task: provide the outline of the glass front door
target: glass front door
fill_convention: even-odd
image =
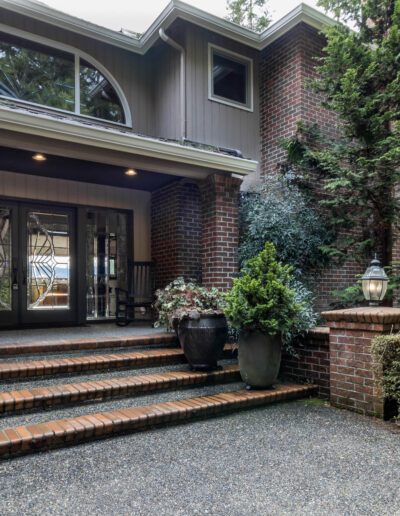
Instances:
[[[73,322],[76,318],[75,266],[74,262],[75,252],[75,213],[73,209],[53,207],[28,205],[19,203],[0,203],[0,324],[7,325],[41,323],[53,323]]]
[[[86,215],[86,278],[87,320],[103,320],[116,318],[116,292],[118,288],[127,289],[128,235],[128,218],[126,213],[111,210],[89,209]]]

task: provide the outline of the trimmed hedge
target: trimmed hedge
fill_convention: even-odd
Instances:
[[[383,389],[385,397],[390,400],[394,400],[397,404],[398,410],[400,407],[400,334],[394,334],[392,335],[380,336],[373,339],[371,350],[374,360],[378,367],[382,367],[382,375],[377,375],[378,381]]]

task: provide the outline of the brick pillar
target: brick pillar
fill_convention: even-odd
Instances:
[[[209,176],[200,186],[202,202],[202,281],[204,286],[213,286],[225,290],[231,287],[233,277],[238,273],[237,253],[239,241],[239,225],[238,220],[239,198],[241,180],[228,176],[214,174]]]
[[[371,342],[376,336],[400,330],[400,309],[385,307],[361,307],[352,309],[323,312],[322,314],[330,328],[330,402],[337,407],[350,409],[365,415],[370,415],[382,418],[385,414],[385,402],[382,391],[376,384],[376,374],[371,353]]]
[[[201,244],[201,202],[199,184],[184,180],[179,180],[152,193],[151,215],[152,249],[152,259],[156,265],[156,288],[162,288],[180,275],[187,279],[194,279],[201,282],[202,251]]]

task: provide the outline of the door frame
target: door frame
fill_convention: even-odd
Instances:
[[[15,213],[19,215],[19,207],[23,205],[37,207],[42,207],[46,209],[59,209],[74,210],[74,228],[73,226],[75,256],[73,260],[75,267],[75,297],[74,302],[75,320],[48,323],[47,321],[39,320],[32,322],[22,323],[18,310],[15,313],[14,317],[10,317],[11,311],[0,312],[0,328],[13,327],[32,327],[36,325],[49,325],[58,326],[87,324],[86,287],[86,214],[88,209],[95,210],[101,210],[118,211],[127,215],[127,260],[133,260],[134,254],[134,209],[107,207],[99,205],[92,205],[88,206],[79,204],[36,199],[6,196],[2,195],[0,199],[0,203],[13,208]],[[19,221],[12,226],[13,236],[12,234],[13,255],[19,262],[21,250],[20,238],[17,239]],[[21,267],[17,267],[18,283],[20,286],[23,280]],[[13,292],[13,297],[19,299],[21,288]],[[100,324],[104,321],[91,321],[91,323]]]
[[[63,324],[73,323],[76,321],[77,307],[77,255],[76,234],[77,230],[76,221],[76,209],[71,207],[59,206],[55,206],[50,203],[38,203],[27,201],[29,202],[22,202],[19,207],[19,228],[20,226],[19,237],[20,270],[22,277],[22,282],[20,283],[18,308],[20,324],[26,326],[37,324],[52,324],[56,323]],[[70,233],[69,238],[70,258],[69,269],[70,278],[69,287],[69,309],[54,309],[54,308],[34,310],[29,310],[27,306],[28,287],[27,282],[28,252],[27,248],[28,240],[28,233],[27,229],[28,215],[32,211],[40,211],[45,213],[64,214],[68,216]]]

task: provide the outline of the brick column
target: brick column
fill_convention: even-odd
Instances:
[[[371,353],[371,341],[376,336],[400,330],[400,309],[385,307],[362,307],[350,309],[324,312],[322,314],[330,328],[330,402],[337,407],[350,409],[365,415],[370,415],[382,418],[385,416],[385,402],[382,391],[376,384],[376,374]]]
[[[210,176],[200,185],[202,202],[202,281],[204,286],[214,286],[224,290],[230,288],[233,277],[237,274],[238,268],[237,253],[239,242],[239,224],[238,220],[239,198],[241,180],[227,176],[215,174]]]
[[[152,193],[151,219],[152,223],[151,229],[152,233],[152,259],[156,265],[156,288],[163,288],[170,282],[180,276],[201,282],[201,232],[202,232],[200,191],[197,183],[184,180],[178,180]]]

